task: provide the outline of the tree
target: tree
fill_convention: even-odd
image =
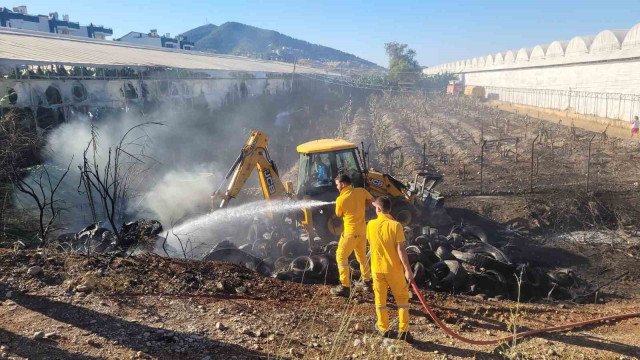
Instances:
[[[10,179],[17,190],[31,198],[35,204],[38,210],[38,218],[39,230],[37,235],[41,246],[45,247],[47,244],[47,238],[51,230],[53,225],[61,210],[58,205],[59,199],[56,198],[56,193],[69,171],[73,158],[57,180],[52,177],[46,165],[40,165],[31,171],[31,177],[26,177],[22,171],[15,171],[11,173]]]
[[[38,238],[41,246],[46,246],[48,236],[61,210],[59,206],[60,201],[56,194],[68,173],[72,162],[57,176],[50,174],[50,168],[45,165],[37,165],[40,161],[38,154],[40,142],[35,129],[35,121],[28,111],[14,109],[0,118],[0,182],[8,180],[14,189],[27,196],[36,205],[38,212]],[[5,202],[8,194],[5,190],[3,203]]]
[[[121,233],[118,229],[117,222],[123,221],[123,215],[126,208],[130,188],[135,177],[148,170],[144,164],[144,159],[152,159],[141,152],[131,153],[129,148],[145,148],[139,141],[147,135],[141,136],[131,140],[132,132],[137,129],[152,125],[163,125],[157,122],[145,122],[132,127],[125,132],[117,145],[107,147],[106,161],[100,156],[98,148],[98,135],[94,127],[92,130],[92,136],[83,154],[83,164],[79,165],[80,177],[79,188],[84,188],[92,210],[95,214],[93,195],[98,196],[98,202],[102,207],[106,218],[116,238],[116,245],[120,247],[126,245]]]
[[[407,44],[401,44],[397,42],[392,42],[384,44],[386,52],[389,57],[389,71],[388,78],[390,82],[398,84],[399,83],[418,83],[421,75],[421,67],[415,59],[416,53],[414,49],[409,49]]]
[[[440,90],[445,91],[446,87],[450,80],[456,80],[459,78],[455,74],[449,73],[443,73],[441,74],[425,75],[423,74],[421,78],[421,84],[423,88],[430,89]]]

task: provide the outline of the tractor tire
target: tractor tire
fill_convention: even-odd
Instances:
[[[343,229],[342,219],[338,218],[333,211],[330,212],[326,210],[322,213],[318,212],[313,212],[313,217],[314,229],[317,235],[326,243],[339,240]]]
[[[401,200],[401,201],[397,202],[392,206],[391,213],[394,219],[404,226],[409,226],[414,222],[416,218],[416,214],[413,205]]]

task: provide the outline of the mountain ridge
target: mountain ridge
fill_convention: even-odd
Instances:
[[[377,64],[348,53],[326,46],[310,43],[306,41],[297,39],[273,30],[264,29],[232,21],[220,25],[208,24],[194,28],[183,33],[190,41],[194,42],[196,50],[216,53],[241,55],[264,59],[270,59],[291,62],[304,59],[326,63],[339,62],[352,67],[375,68],[381,68]]]

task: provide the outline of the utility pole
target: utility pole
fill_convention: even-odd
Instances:
[[[595,133],[591,138],[588,145],[588,156],[587,160],[586,179],[586,188],[585,188],[587,195],[589,192],[590,170],[591,150],[592,141],[593,141],[596,136]]]
[[[530,193],[533,193],[533,182],[534,166],[534,162],[535,156],[534,158],[535,150],[535,144],[537,140],[540,136],[540,134],[538,134],[531,144],[531,161],[530,180]]]
[[[291,93],[293,93],[293,86],[295,73],[297,60],[297,56],[294,60],[292,76],[291,75],[290,88]]]
[[[480,195],[483,195],[483,179],[484,161],[484,150],[487,143],[487,141],[485,140],[483,140],[481,148],[481,155],[480,174]]]

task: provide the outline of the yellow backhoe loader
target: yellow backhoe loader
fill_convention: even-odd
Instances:
[[[340,139],[323,139],[311,141],[298,146],[299,164],[297,188],[294,193],[292,182],[282,183],[277,168],[268,151],[268,137],[262,132],[253,130],[239,156],[229,171],[221,188],[226,184],[225,192],[217,191],[212,195],[212,211],[227,206],[230,200],[238,195],[254,169],[257,169],[265,200],[284,199],[307,199],[332,202],[339,196],[333,180],[339,174],[346,174],[350,176],[354,187],[364,187],[374,196],[389,196],[393,202],[392,215],[404,225],[418,223],[434,226],[444,225],[450,221],[444,210],[444,198],[433,189],[441,180],[441,175],[422,169],[415,174],[414,181],[406,185],[391,176],[367,167],[367,152],[353,143]],[[310,209],[302,208],[298,219],[310,236],[314,233],[327,241],[336,239],[342,231],[342,220],[336,217],[333,205]]]

